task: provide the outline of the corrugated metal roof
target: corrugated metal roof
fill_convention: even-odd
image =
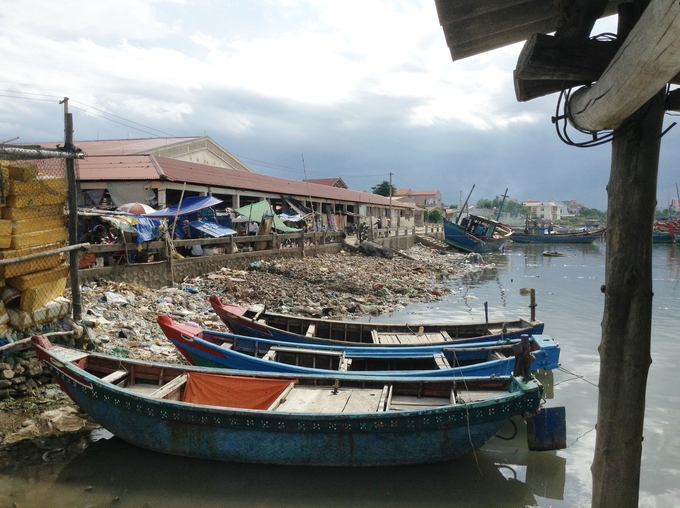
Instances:
[[[79,180],[84,181],[131,180],[151,181],[156,180],[167,180],[173,182],[189,183],[214,187],[232,188],[278,195],[307,196],[323,199],[354,202],[384,206],[389,206],[390,202],[389,198],[371,193],[294,180],[285,179],[172,159],[142,155],[114,156],[101,155],[88,157],[78,162]],[[411,204],[398,203],[393,197],[392,206],[413,208]]]
[[[309,179],[304,180],[302,181],[313,183],[330,186],[339,186],[343,188],[347,188],[347,187],[343,180],[338,177],[333,178]]]
[[[129,180],[156,180],[160,179],[161,174],[156,166],[152,157],[145,155],[129,155],[127,156],[90,156],[78,161],[78,179],[82,181]]]
[[[77,141],[73,143],[86,154],[90,156],[101,155],[121,155],[144,154],[161,147],[172,145],[198,139],[198,137],[169,137],[167,138],[147,138],[116,140],[103,140]],[[63,142],[47,142],[45,143],[38,143],[42,146],[55,148],[58,145],[63,145]]]
[[[375,194],[306,182],[237,171],[158,157],[156,160],[166,178],[171,181],[191,183],[232,188],[276,194],[299,196],[311,196],[324,199],[356,202],[388,206],[390,202],[389,198]],[[400,207],[409,206],[401,203]],[[393,199],[393,205],[397,205]]]

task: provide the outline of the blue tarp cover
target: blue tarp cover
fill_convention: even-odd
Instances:
[[[233,235],[238,233],[234,230],[225,226],[220,225],[214,222],[208,221],[193,221],[189,223],[190,227],[208,235],[215,238]]]
[[[159,229],[161,223],[160,219],[151,219],[144,216],[134,216],[137,222],[138,223],[132,225],[133,229],[138,233],[136,243],[139,244],[147,241],[151,241],[161,237],[161,233]]]
[[[222,200],[209,196],[191,196],[183,199],[182,202],[152,213],[146,214],[143,216],[151,218],[173,218],[177,215],[188,215],[216,205],[223,202]]]

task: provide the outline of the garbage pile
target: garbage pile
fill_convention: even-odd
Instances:
[[[471,263],[470,256],[454,253],[443,253],[418,245],[389,259],[354,255],[344,252],[302,259],[284,259],[252,262],[246,271],[226,268],[158,290],[130,283],[105,281],[82,287],[83,317],[80,323],[74,323],[69,318],[25,330],[24,338],[39,332],[58,335],[57,341],[67,345],[136,359],[177,363],[186,363],[157,325],[157,315],[166,314],[179,321],[191,321],[207,328],[228,331],[213,311],[206,299],[213,293],[219,295],[222,301],[243,306],[264,305],[273,312],[320,316],[336,319],[347,319],[393,312],[413,303],[437,301],[447,297],[453,290],[445,283],[492,267]],[[23,372],[13,372],[13,364],[5,363],[5,381],[0,389],[0,398],[20,396],[45,381],[38,372],[28,385]],[[33,351],[29,349],[20,362],[29,361]]]
[[[170,363],[186,363],[157,325],[158,314],[166,314],[179,321],[192,321],[204,327],[228,331],[207,302],[207,298],[215,292],[225,302],[244,306],[263,305],[275,312],[325,316],[336,319],[351,319],[366,315],[392,312],[414,303],[438,301],[453,293],[450,283],[494,269],[493,265],[480,264],[468,255],[439,251],[418,245],[397,254],[391,259],[354,255],[344,252],[303,259],[284,259],[251,263],[247,270],[233,270],[228,267],[157,291],[136,284],[105,281],[82,287],[83,317],[78,324],[67,318],[28,328],[12,339],[18,342],[24,339],[27,348],[10,354],[0,350],[0,446],[53,434],[91,428],[97,425],[77,411],[38,362],[32,349],[28,348],[29,337],[37,333],[51,334],[53,341],[76,347],[132,358]]]

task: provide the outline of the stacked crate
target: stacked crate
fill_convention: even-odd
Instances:
[[[0,259],[9,260],[40,252],[52,250],[66,244],[68,237],[64,208],[68,195],[66,180],[62,170],[60,175],[49,175],[41,172],[35,163],[23,161],[0,161]],[[64,317],[70,311],[70,304],[63,296],[68,278],[69,268],[64,255],[58,253],[8,264],[0,265],[0,296],[2,303],[0,310],[0,334],[7,333],[8,327],[18,331]]]

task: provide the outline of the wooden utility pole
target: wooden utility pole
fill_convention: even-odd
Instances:
[[[68,191],[69,219],[69,245],[76,245],[79,239],[77,232],[78,217],[77,202],[78,197],[76,176],[75,173],[75,162],[73,158],[66,158],[65,162]],[[72,315],[75,322],[81,321],[82,316],[82,300],[79,281],[79,264],[80,254],[78,250],[71,250],[69,253],[71,295],[72,297]],[[73,144],[73,125],[72,114],[68,113],[68,97],[65,97],[60,103],[64,104],[64,150],[74,152],[75,148]]]

